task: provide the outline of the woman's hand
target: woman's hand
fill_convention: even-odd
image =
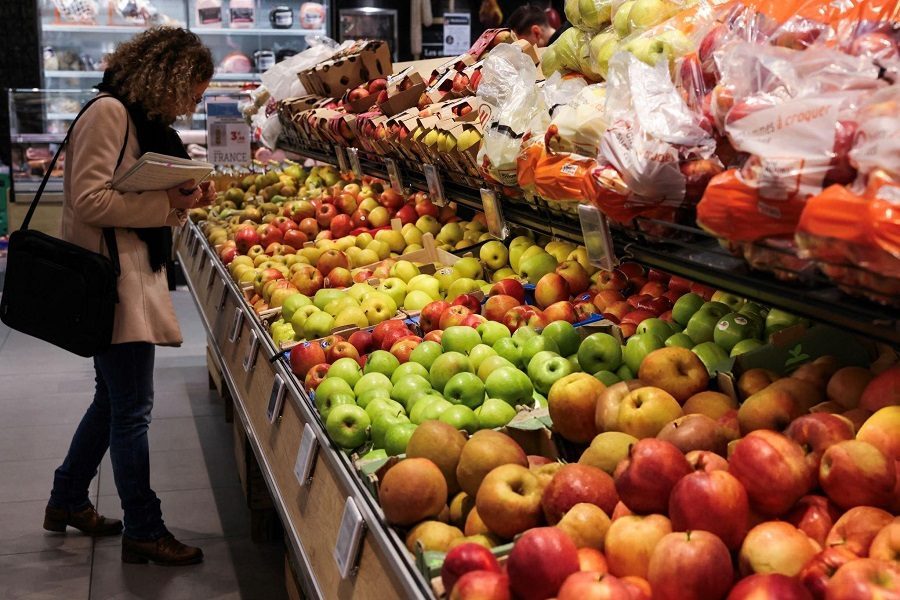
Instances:
[[[203,195],[199,206],[207,206],[213,203],[216,198],[216,189],[213,181],[205,181],[200,183],[200,188]]]
[[[189,210],[201,205],[204,197],[204,192],[202,188],[195,185],[194,180],[190,180],[175,187],[171,188],[166,191],[171,208],[182,210]]]

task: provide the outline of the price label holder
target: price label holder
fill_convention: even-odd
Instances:
[[[335,143],[334,147],[338,165],[339,171],[342,173],[346,173],[350,171],[350,167],[348,163],[347,155],[345,152],[343,147]]]
[[[213,262],[212,257],[210,260],[210,266],[211,270],[207,280],[207,290],[212,288],[216,278],[217,271]]]
[[[347,579],[354,575],[358,567],[358,562],[362,539],[364,534],[366,525],[362,515],[353,499],[348,497],[345,504],[338,533],[338,538],[334,550],[333,555],[339,569],[342,579]]]
[[[227,282],[223,281],[223,286],[219,302],[218,309],[220,311],[224,310],[228,297],[228,292],[229,290]]]
[[[578,212],[585,246],[590,264],[596,267],[606,270],[613,270],[618,263],[615,253],[608,221],[605,215],[595,207],[581,203],[578,207]]]
[[[229,336],[229,343],[236,343],[240,336],[241,329],[243,318],[243,312],[240,307],[235,308],[235,313]]]
[[[191,238],[189,242],[190,246],[189,252],[191,257],[195,257],[200,247],[200,242],[199,238],[195,236]]]
[[[347,154],[349,158],[349,161],[352,172],[356,175],[357,178],[362,178],[363,174],[359,159],[358,149],[354,147],[348,147],[347,150]]]
[[[503,215],[501,202],[495,191],[487,188],[481,188],[480,193],[489,233],[500,240],[505,240],[509,235],[509,228]]]
[[[440,206],[445,206],[447,203],[443,188],[442,182],[437,167],[431,164],[424,164],[424,172],[428,188],[431,201]]]
[[[275,374],[269,401],[267,407],[267,418],[272,425],[280,418],[286,394],[286,385],[284,380],[280,374]]]
[[[315,432],[310,424],[306,422],[301,438],[300,445],[294,467],[294,473],[300,486],[304,487],[308,485],[312,482],[312,475],[318,449],[318,442]]]
[[[395,160],[387,157],[384,161],[386,165],[392,189],[399,194],[403,194],[404,190],[398,166]]]
[[[256,331],[251,331],[251,340],[248,352],[243,362],[243,367],[245,372],[249,372],[255,365],[255,364],[259,350],[259,338]]]

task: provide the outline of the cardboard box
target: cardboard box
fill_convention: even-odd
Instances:
[[[477,60],[481,59],[486,54],[494,47],[500,43],[511,43],[516,41],[516,35],[510,28],[496,28],[489,29],[483,32],[470,48],[467,54],[472,56]]]
[[[390,52],[386,43],[381,41],[367,41],[353,47],[354,52],[343,53],[297,75],[306,90],[324,96],[338,97],[346,91],[374,79],[387,77],[393,72]]]
[[[387,90],[388,100],[378,105],[381,110],[386,116],[393,116],[410,108],[417,106],[420,98],[426,89],[426,85],[419,73],[411,66],[388,79],[388,86]]]

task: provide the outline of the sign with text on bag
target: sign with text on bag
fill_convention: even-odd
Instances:
[[[237,96],[209,96],[205,98],[207,133],[208,161],[216,165],[229,165],[248,164],[252,161],[251,150],[251,134],[249,126],[242,117]]]

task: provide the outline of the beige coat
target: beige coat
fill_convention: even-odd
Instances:
[[[183,220],[183,212],[171,210],[166,192],[121,193],[111,188],[116,161],[121,150],[129,117],[124,106],[112,97],[95,102],[75,125],[67,147],[64,180],[65,203],[63,209],[61,238],[85,248],[108,255],[102,235],[102,227],[115,227],[121,270],[112,343],[147,342],[159,345],[181,345],[182,336],[169,293],[165,268],[155,273],[150,268],[147,246],[130,228],[157,227],[165,225],[177,225]],[[120,170],[127,170],[136,162],[140,154],[134,123],[129,123],[129,135]]]

